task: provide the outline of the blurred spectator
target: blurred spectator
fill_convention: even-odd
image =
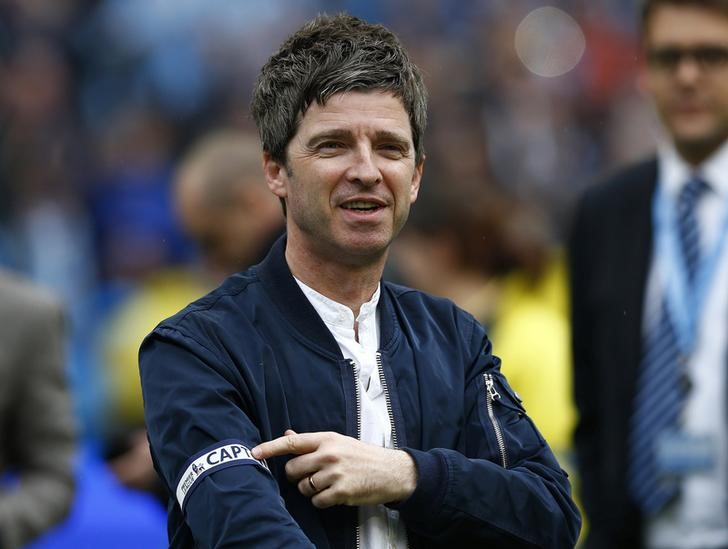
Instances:
[[[102,418],[100,429],[103,456],[118,479],[125,486],[151,493],[166,503],[166,498],[153,467],[146,438],[138,370],[138,348],[146,334],[160,321],[205,293],[209,288],[196,274],[183,267],[160,270],[139,281],[118,305],[112,309],[102,323],[98,334],[99,356],[102,366],[104,403],[101,410]]]
[[[137,281],[163,267],[187,261],[190,254],[189,244],[183,237],[174,217],[171,196],[171,185],[174,162],[174,135],[172,123],[155,111],[147,108],[127,107],[116,114],[110,125],[99,132],[96,142],[99,172],[92,182],[89,197],[96,235],[100,274],[106,282]]]
[[[536,208],[508,195],[491,185],[461,183],[445,187],[441,180],[431,179],[422,186],[416,208],[412,209],[409,221],[393,250],[392,266],[405,283],[448,298],[472,314],[486,327],[512,386],[519,392],[528,411],[563,464],[567,464],[574,416],[572,401],[568,345],[569,335],[565,271],[561,255],[556,251],[547,222]]]
[[[5,549],[19,548],[63,519],[70,507],[74,492],[73,460],[76,448],[76,430],[71,399],[65,380],[65,324],[59,303],[45,292],[5,271],[0,271],[0,545]]]
[[[104,426],[105,453],[112,469],[124,485],[152,492],[164,500],[151,459],[145,434],[141,393],[138,376],[137,350],[146,334],[159,322],[200,296],[225,277],[259,261],[283,229],[283,217],[280,204],[269,191],[262,178],[261,169],[262,158],[258,138],[238,130],[218,130],[199,139],[183,157],[176,171],[174,198],[183,227],[199,246],[205,269],[203,276],[186,266],[156,270],[138,279],[136,286],[112,312],[103,324],[100,339],[101,356],[105,371],[107,401]]]
[[[75,124],[72,108],[73,76],[69,60],[59,40],[39,32],[18,35],[5,51],[5,62],[1,69],[3,85],[0,89],[0,114],[4,123],[0,127],[0,186],[3,196],[0,212],[0,226],[12,234],[14,245],[5,247],[7,262],[30,273],[34,279],[51,288],[73,308],[70,312],[74,317],[76,303],[89,289],[89,281],[94,278],[93,264],[89,262],[88,226],[77,186],[83,162],[82,139]]]
[[[728,5],[724,0],[646,0],[643,5],[642,31],[645,62],[640,81],[653,100],[664,129],[656,155],[618,172],[588,191],[580,202],[570,242],[574,380],[579,416],[575,439],[584,503],[591,526],[585,546],[599,548],[711,549],[728,547],[728,426],[726,422],[726,350],[728,343],[728,249],[725,245],[728,229]]]
[[[207,135],[200,139],[185,156],[177,173],[175,193],[176,205],[184,230],[199,246],[203,260],[216,282],[261,260],[273,242],[283,232],[283,217],[280,204],[269,191],[262,177],[262,157],[258,137],[235,130],[221,130]]]

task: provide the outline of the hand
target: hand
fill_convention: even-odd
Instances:
[[[298,455],[286,463],[286,473],[289,480],[296,483],[301,494],[310,498],[314,506],[322,508],[343,504],[353,506],[378,504],[404,500],[412,494],[416,486],[417,474],[414,462],[407,452],[379,447],[333,432],[298,433],[288,429],[283,436],[252,448],[252,453],[258,460],[290,454]]]
[[[146,429],[141,428],[134,432],[130,437],[130,447],[122,454],[109,461],[109,467],[123,485],[140,490],[154,491],[158,477],[154,468],[146,433]]]

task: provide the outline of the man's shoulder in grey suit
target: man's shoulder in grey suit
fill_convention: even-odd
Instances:
[[[7,270],[0,269],[0,328],[0,340],[6,348],[27,345],[36,340],[51,337],[58,337],[63,331],[63,308],[59,299],[49,290],[34,284]]]
[[[49,290],[33,283],[10,271],[0,268],[0,314],[3,318],[14,319],[27,315],[34,316],[38,314],[57,314],[61,308],[61,304],[58,298]]]

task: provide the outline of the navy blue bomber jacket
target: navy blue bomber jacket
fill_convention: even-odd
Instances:
[[[359,399],[354,369],[343,357],[337,343],[293,279],[284,258],[285,238],[280,239],[262,263],[227,279],[220,287],[160,324],[144,341],[139,355],[145,414],[154,463],[170,494],[169,525],[170,547],[291,547],[352,548],[357,546],[357,513],[354,507],[341,506],[318,510],[285,478],[285,456],[261,463],[248,452],[260,442],[281,436],[288,427],[298,432],[334,431],[357,438]],[[502,374],[484,330],[475,319],[446,300],[382,281],[380,303],[380,356],[395,445],[412,456],[418,469],[418,485],[410,499],[394,504],[406,525],[410,547],[574,547],[581,520],[570,495],[569,481]]]

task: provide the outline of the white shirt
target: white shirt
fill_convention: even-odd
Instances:
[[[692,384],[682,419],[683,430],[691,434],[712,437],[716,450],[716,466],[712,471],[689,474],[682,478],[680,498],[647,523],[646,544],[649,549],[705,549],[728,546],[728,429],[726,399],[728,389],[726,376],[728,323],[728,244],[724,249],[700,313],[696,346],[688,364],[688,373]],[[711,189],[701,197],[697,211],[701,240],[701,251],[711,250],[719,235],[728,203],[728,141],[696,171]],[[689,181],[694,170],[682,160],[672,145],[664,143],[658,153],[659,171],[658,182],[674,201],[683,185]],[[656,311],[664,294],[663,285],[664,278],[660,264],[653,256],[646,294],[644,331],[657,318]]]
[[[299,286],[333,335],[346,359],[352,361],[358,374],[361,405],[361,441],[388,448],[392,448],[391,425],[386,404],[386,398],[381,384],[377,358],[379,343],[379,321],[377,307],[380,294],[379,285],[370,300],[362,305],[356,320],[350,308],[328,298],[296,279]],[[361,547],[369,549],[403,549],[407,547],[406,531],[397,511],[389,509],[385,505],[359,506],[359,516]],[[358,323],[358,342],[354,331],[355,322]]]

